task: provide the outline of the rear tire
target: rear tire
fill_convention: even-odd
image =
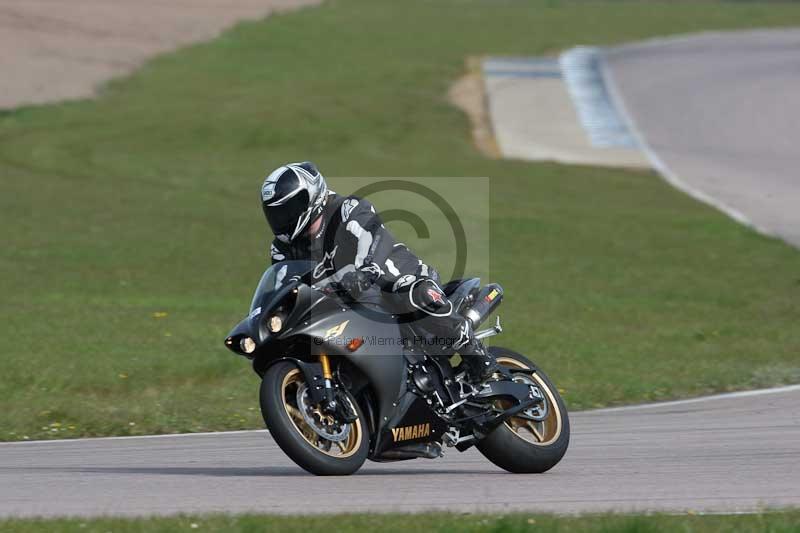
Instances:
[[[547,418],[542,422],[529,427],[525,419],[513,417],[476,444],[480,452],[494,464],[512,473],[543,473],[557,464],[565,454],[569,444],[570,428],[567,410],[557,388],[547,376],[532,362],[522,355],[508,349],[492,346],[489,350],[497,359],[499,364],[512,368],[524,368],[536,370],[532,378],[535,383],[545,395],[549,410]],[[526,433],[530,434],[530,439],[525,438]]]
[[[271,366],[264,375],[260,390],[260,400],[262,415],[271,435],[282,450],[300,467],[315,475],[349,475],[358,470],[367,458],[369,447],[369,438],[364,416],[357,403],[349,393],[345,395],[358,416],[358,420],[350,423],[346,439],[337,443],[320,437],[303,418],[297,404],[297,389],[305,385],[305,378],[297,366],[289,361],[282,361]]]

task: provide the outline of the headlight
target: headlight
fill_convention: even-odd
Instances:
[[[281,317],[278,315],[274,315],[269,318],[268,323],[268,328],[272,333],[276,333],[281,330],[283,325]]]
[[[256,343],[251,337],[245,337],[240,340],[240,347],[242,351],[247,354],[250,354],[254,352],[256,348]]]

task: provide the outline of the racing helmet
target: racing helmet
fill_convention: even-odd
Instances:
[[[287,163],[271,172],[262,185],[261,193],[262,207],[268,223],[277,239],[283,242],[289,242],[297,238],[309,224],[321,214],[328,197],[328,188],[325,180],[315,165],[311,162]]]

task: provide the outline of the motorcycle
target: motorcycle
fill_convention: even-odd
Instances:
[[[448,446],[462,452],[474,445],[490,462],[512,473],[543,473],[558,464],[568,448],[570,429],[568,414],[557,388],[542,370],[526,357],[507,348],[489,347],[503,370],[482,384],[471,384],[449,357],[435,354],[414,336],[413,327],[393,318],[378,320],[348,300],[334,280],[317,281],[319,266],[311,261],[283,261],[268,267],[257,286],[248,315],[225,338],[225,347],[250,360],[254,371],[261,377],[260,406],[264,421],[276,443],[297,465],[316,475],[352,475],[367,459],[382,462],[441,457]],[[503,289],[495,283],[482,287],[478,278],[451,281],[442,287],[457,312],[470,319],[476,330],[502,301]],[[499,317],[494,326],[475,332],[479,339],[502,333]]]

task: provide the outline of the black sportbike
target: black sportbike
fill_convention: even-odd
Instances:
[[[494,464],[513,473],[542,473],[556,465],[567,451],[570,429],[567,412],[556,386],[531,360],[506,348],[490,347],[503,370],[484,384],[472,385],[448,357],[430,355],[424,342],[415,342],[414,327],[401,321],[377,319],[356,304],[350,304],[335,282],[314,282],[316,263],[308,261],[284,261],[267,268],[258,285],[248,314],[225,339],[226,347],[252,361],[253,369],[261,377],[260,408],[269,431],[282,450],[301,467],[316,475],[348,475],[358,470],[367,458],[380,462],[441,457],[445,446],[463,451],[474,445]],[[494,283],[481,288],[478,278],[453,281],[442,287],[457,311],[479,326],[502,300],[502,288]],[[494,326],[476,333],[480,339],[501,333],[499,319]]]

